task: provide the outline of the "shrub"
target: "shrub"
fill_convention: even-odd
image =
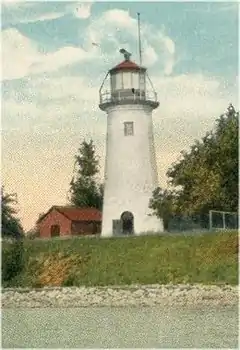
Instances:
[[[2,245],[2,282],[5,287],[8,283],[10,281],[14,278],[19,274],[21,273],[24,267],[24,252],[23,241],[21,240],[15,240],[11,241],[5,242]]]
[[[47,286],[71,286],[75,284],[75,279],[78,273],[82,269],[84,265],[87,260],[87,257],[83,257],[78,254],[69,254],[62,252],[56,252],[51,254],[47,253],[39,255],[38,258],[37,264],[35,264],[35,272],[36,276],[34,284],[42,287]]]

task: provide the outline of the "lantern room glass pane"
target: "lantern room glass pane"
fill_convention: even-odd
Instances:
[[[145,72],[140,72],[139,75],[139,82],[140,90],[141,90],[145,91],[146,79]]]
[[[113,74],[111,77],[111,88],[112,92],[114,90],[116,90],[116,74]]]
[[[132,78],[131,80],[132,76],[132,73],[130,72],[125,72],[121,73],[123,74],[123,89],[131,89],[132,87],[132,80],[131,82]]]
[[[122,72],[119,72],[115,74],[115,82],[116,82],[115,86],[116,90],[119,90],[123,88],[123,81]]]
[[[139,73],[137,72],[133,72],[132,75],[132,88],[137,89],[139,89]]]

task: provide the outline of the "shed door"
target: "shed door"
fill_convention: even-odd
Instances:
[[[58,225],[52,225],[51,228],[51,236],[54,237],[55,237],[60,235],[60,226]]]

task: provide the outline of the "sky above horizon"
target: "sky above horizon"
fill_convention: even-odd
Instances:
[[[160,186],[166,186],[166,171],[173,162],[177,160],[181,150],[188,149],[195,139],[199,139],[209,130],[213,128],[215,119],[226,110],[231,101],[238,110],[238,3],[178,2],[84,2],[28,2],[9,0],[3,0],[2,7],[2,182],[8,193],[17,192],[19,204],[19,217],[27,230],[34,226],[39,214],[46,211],[53,205],[63,205],[67,203],[67,193],[73,173],[74,156],[83,140],[92,138],[96,146],[96,151],[100,158],[100,173],[102,178],[104,170],[106,126],[106,115],[98,109],[99,97],[98,90],[108,70],[123,60],[118,50],[123,47],[133,53],[132,60],[138,63],[137,44],[137,12],[141,12],[141,22],[143,62],[148,69],[148,73],[159,96],[160,106],[153,114],[155,141]],[[93,41],[100,46],[92,45]]]

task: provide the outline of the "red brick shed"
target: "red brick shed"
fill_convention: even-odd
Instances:
[[[52,206],[48,212],[41,216],[37,222],[40,238],[49,238],[57,236],[85,235],[98,234],[101,230],[102,214],[98,209],[92,208],[84,208],[61,206]]]

